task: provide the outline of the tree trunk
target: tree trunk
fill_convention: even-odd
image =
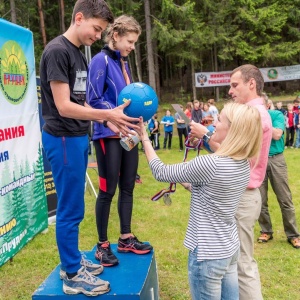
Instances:
[[[214,44],[214,71],[217,72],[218,72],[218,65],[217,50],[216,44]],[[219,88],[217,85],[215,92],[215,97],[216,99],[214,100],[219,101]]]
[[[11,22],[17,24],[16,10],[15,5],[15,0],[10,0],[11,17]]]
[[[156,91],[156,90],[155,69],[154,64],[153,50],[151,36],[151,27],[150,8],[150,4],[149,0],[145,0],[144,3],[145,14],[146,32],[147,55],[148,64],[149,84],[152,88]]]
[[[38,8],[40,19],[40,28],[43,42],[43,46],[45,47],[47,43],[46,37],[45,26],[44,17],[42,7],[42,2],[41,0],[37,0]]]
[[[140,48],[140,44],[138,43],[135,48],[134,55],[135,53],[135,59],[136,69],[137,73],[138,81],[141,82],[143,81],[142,77],[141,68],[141,57]]]
[[[60,29],[61,34],[62,34],[66,31],[65,24],[65,11],[64,0],[58,0],[59,12]]]
[[[191,67],[192,83],[192,89],[193,99],[197,99],[196,91],[195,80],[195,72],[194,63],[195,62],[191,61]]]
[[[156,92],[159,98],[161,97],[161,92],[160,85],[161,87],[160,80],[160,74],[159,70],[160,70],[159,66],[159,62],[157,50],[157,42],[155,41],[153,42],[154,58],[155,70],[158,70],[155,72],[156,86]]]

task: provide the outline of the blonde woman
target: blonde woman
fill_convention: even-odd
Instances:
[[[166,165],[161,162],[153,148],[141,120],[140,125],[141,134],[146,156],[153,174],[158,181],[182,183],[186,188],[191,190],[191,198],[190,215],[184,244],[189,250],[188,269],[191,294],[193,299],[201,299],[208,300],[213,299],[232,300],[239,299],[237,264],[240,246],[235,218],[235,213],[241,196],[247,187],[250,176],[250,158],[254,164],[260,150],[262,135],[262,131],[260,114],[256,108],[236,103],[227,103],[221,113],[215,125],[215,133],[210,137],[206,135],[207,139],[211,138],[212,142],[220,144],[218,150],[213,154],[199,156],[188,162],[171,165]]]

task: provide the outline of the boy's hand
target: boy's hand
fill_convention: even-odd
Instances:
[[[107,115],[106,120],[113,124],[114,126],[114,130],[112,129],[115,133],[117,128],[118,132],[125,136],[128,136],[131,132],[130,133],[130,129],[139,130],[139,125],[136,124],[139,123],[139,118],[134,118],[126,116],[123,111],[125,107],[127,107],[130,103],[130,101],[127,101],[127,102],[111,110],[107,110]]]

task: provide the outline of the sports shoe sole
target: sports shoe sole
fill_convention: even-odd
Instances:
[[[116,262],[112,263],[108,263],[104,262],[95,252],[95,259],[101,262],[101,265],[105,267],[110,267],[115,266],[119,264],[119,263],[118,259]]]
[[[128,248],[119,248],[118,246],[117,250],[118,252],[123,253],[133,252],[133,253],[141,255],[144,254],[146,254],[152,251],[150,249],[148,250],[140,250]]]
[[[63,285],[63,290],[65,294],[73,295],[82,293],[88,296],[96,296],[104,294],[110,291],[110,287],[109,287],[106,289],[99,291],[87,291],[84,289],[79,287],[75,289],[76,288],[71,288],[65,285]]]

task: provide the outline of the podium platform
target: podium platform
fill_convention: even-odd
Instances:
[[[112,267],[105,267],[103,273],[98,276],[102,279],[109,281],[111,289],[110,292],[105,294],[94,297],[88,297],[83,294],[73,295],[67,295],[63,293],[62,286],[62,281],[59,277],[60,265],[58,265],[32,295],[32,300],[65,300],[70,299],[79,300],[91,298],[93,299],[101,297],[101,300],[159,300],[159,289],[156,263],[154,253],[154,251],[144,255],[137,255],[133,253],[117,253],[117,244],[111,244],[111,250],[115,253],[119,260],[119,265]],[[90,251],[83,251],[87,259],[97,262],[94,257],[95,248]]]

